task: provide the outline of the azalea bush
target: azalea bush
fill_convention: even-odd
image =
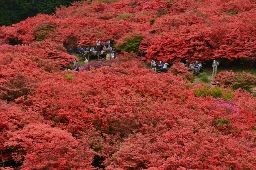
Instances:
[[[226,72],[221,72],[215,76],[216,77],[214,78],[222,84],[226,86],[230,86],[234,89],[236,89],[240,88],[245,90],[250,91],[250,87],[251,88],[255,86],[256,86],[256,76],[253,75],[249,73],[244,72],[240,73],[237,73],[230,71]]]
[[[57,25],[53,23],[43,22],[41,23],[36,27],[34,28],[35,40],[38,41],[44,40],[49,33],[52,32],[53,32]]]
[[[182,76],[183,78],[189,80],[191,82],[195,81],[194,80],[194,77],[192,73],[190,72],[189,71],[187,67],[182,63],[175,63],[170,69],[173,74]]]
[[[54,15],[39,15],[8,27],[0,27],[0,42],[6,44],[0,45],[0,95],[5,95],[0,101],[0,164],[6,169],[149,169],[252,169],[256,168],[255,121],[256,100],[251,94],[242,89],[232,90],[223,82],[221,87],[213,87],[203,84],[193,85],[193,76],[179,59],[199,60],[203,61],[218,58],[232,59],[237,58],[254,58],[255,26],[253,21],[255,3],[249,0],[223,1],[202,1],[186,0],[165,2],[167,0],[139,1],[121,0],[111,1],[82,1],[73,3],[71,7],[59,7]],[[82,67],[79,72],[71,70],[62,71],[58,68],[69,65],[77,57],[67,54],[67,49],[82,46],[94,45],[99,38],[102,43],[110,39],[116,46],[121,45],[122,53],[114,60],[89,62]],[[156,74],[146,67],[136,54],[137,50],[147,52],[144,58],[148,61],[155,59],[174,64],[166,74]],[[40,41],[35,41],[34,29],[43,24],[45,38]],[[251,76],[243,74],[236,82],[250,82]],[[54,25],[50,33],[44,30],[44,21]],[[234,8],[238,13],[232,16],[226,13]],[[124,19],[117,17],[123,13],[132,15]],[[223,74],[223,81],[234,83],[227,78]],[[155,17],[154,25],[148,21]],[[17,45],[23,42],[27,45]],[[12,39],[13,45],[9,44]]]

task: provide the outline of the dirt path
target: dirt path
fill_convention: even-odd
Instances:
[[[198,76],[196,76],[194,80],[193,84],[198,84],[202,82]],[[209,80],[209,85],[210,83],[211,82],[214,80],[214,77],[209,74],[207,74],[207,76]]]

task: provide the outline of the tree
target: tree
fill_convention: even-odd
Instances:
[[[10,25],[26,19],[29,17],[32,17],[40,13],[42,13],[49,14],[54,13],[56,7],[59,7],[60,5],[67,6],[65,5],[69,5],[74,1],[72,0],[61,0],[55,1],[45,0],[39,1],[39,2],[34,0],[30,1],[26,0],[15,0],[7,1],[3,0],[5,1],[1,1],[0,8],[1,13],[0,21],[0,25]]]

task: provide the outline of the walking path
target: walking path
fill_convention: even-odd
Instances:
[[[194,80],[193,84],[198,84],[202,82],[200,78],[197,76],[196,76]],[[209,75],[207,75],[208,79],[209,79],[209,83],[213,81],[214,80],[213,76]]]

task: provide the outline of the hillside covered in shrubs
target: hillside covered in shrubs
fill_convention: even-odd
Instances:
[[[216,75],[215,79],[221,82],[221,88],[202,83],[193,85],[193,76],[179,60],[183,59],[205,61],[216,59],[234,60],[238,59],[250,61],[253,65],[256,55],[256,2],[252,0],[125,0],[84,1],[76,2],[71,6],[58,8],[55,15],[40,14],[11,26],[2,26],[0,30],[0,169],[17,169],[48,169],[65,170],[104,169],[108,170],[117,169],[166,169],[256,169],[256,101],[254,96],[246,90],[255,85],[256,79],[253,75],[246,73],[222,72]],[[105,63],[90,64],[91,68],[78,71],[69,70],[61,71],[61,66],[68,66],[77,56],[68,54],[67,50],[71,47],[74,51],[79,46],[95,45],[97,38],[103,41],[110,40],[120,52],[116,58]],[[174,64],[167,73],[156,74],[144,64],[152,59],[174,62]],[[136,54],[140,51],[146,51],[146,56],[141,58]]]

